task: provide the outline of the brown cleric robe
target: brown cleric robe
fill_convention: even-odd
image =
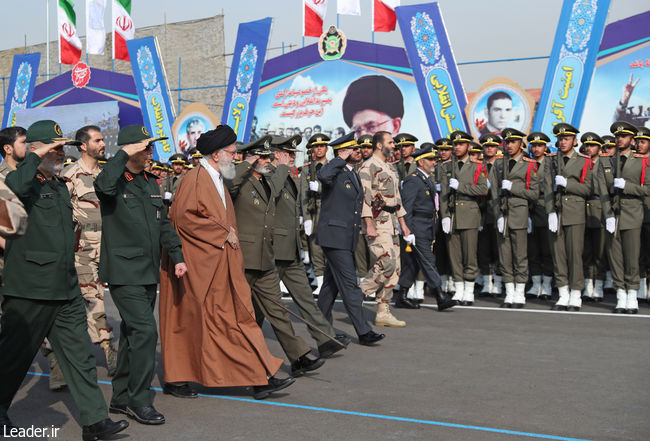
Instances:
[[[274,375],[283,361],[271,355],[261,330],[256,323],[250,289],[245,277],[241,249],[234,250],[226,240],[231,227],[237,229],[234,207],[227,190],[225,189],[226,209],[208,172],[203,166],[199,166],[188,172],[181,182],[170,210],[169,217],[181,240],[183,253],[188,271],[181,279],[175,277],[173,263],[166,256],[162,264],[160,288],[160,329],[165,382],[194,382],[210,387],[267,385],[267,375]]]

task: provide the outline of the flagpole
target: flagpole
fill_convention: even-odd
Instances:
[[[50,49],[49,34],[50,36],[49,27],[50,22],[49,17],[49,0],[46,0],[46,57],[47,61],[46,72],[49,80],[50,66]]]

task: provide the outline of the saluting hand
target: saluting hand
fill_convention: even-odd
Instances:
[[[288,153],[285,151],[279,151],[275,152],[275,157],[277,160],[279,165],[288,165],[290,161],[290,157]]]
[[[61,141],[57,142],[48,144],[44,144],[40,146],[31,151],[36,154],[41,158],[45,156],[46,154],[52,150],[64,145],[64,141]]]
[[[343,149],[338,152],[339,158],[340,156],[343,160],[347,160],[348,156],[349,157],[353,150],[351,149]]]
[[[135,154],[145,150],[148,147],[149,143],[143,141],[143,142],[132,144],[125,145],[122,149],[129,157],[133,156]]]
[[[259,158],[259,155],[248,155],[247,157],[246,155],[245,161],[246,161],[251,165],[255,163]]]
[[[186,264],[182,262],[175,265],[175,274],[177,278],[183,277],[187,272],[188,270]]]

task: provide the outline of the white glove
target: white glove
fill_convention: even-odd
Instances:
[[[310,236],[312,233],[313,224],[312,220],[307,220],[305,221],[304,222],[304,228],[305,234],[306,236]]]
[[[558,230],[558,218],[556,213],[554,212],[548,214],[548,227],[550,232],[556,233]]]
[[[505,225],[505,221],[504,217],[499,217],[497,220],[497,228],[499,233],[503,233],[504,231]]]
[[[170,200],[172,197],[172,193],[168,192],[165,192],[164,195],[164,199],[166,200]]]
[[[309,190],[316,192],[319,191],[319,182],[317,181],[309,181]]]
[[[439,192],[441,191],[441,185],[440,183],[436,183],[436,191]]]
[[[303,251],[303,263],[305,264],[309,264],[310,262],[309,253],[305,251]]]
[[[502,189],[504,190],[511,191],[512,187],[512,182],[509,180],[503,180],[502,183]]]
[[[478,232],[482,232],[484,228],[483,225],[480,225],[478,228]]]
[[[557,186],[566,188],[567,184],[567,179],[563,176],[559,175],[556,175],[555,180],[556,187]]]
[[[606,229],[610,234],[614,234],[616,229],[616,221],[615,217],[610,217],[606,219]]]
[[[303,224],[304,219],[303,216],[299,216],[299,223],[302,224]]]
[[[451,230],[451,219],[450,217],[446,217],[442,219],[442,227],[443,231],[445,234],[449,234]]]
[[[488,189],[489,191],[491,188],[491,183],[489,179],[486,180],[486,181]]]
[[[452,189],[457,190],[459,186],[459,181],[456,179],[455,178],[451,178],[449,181],[449,185]]]
[[[526,220],[528,220],[528,224],[527,231],[528,234],[531,234],[533,229],[532,223],[532,219],[530,217]]]
[[[408,236],[404,236],[404,240],[408,243],[413,246],[415,246],[416,242],[415,243],[415,238],[414,234],[409,234]]]
[[[626,182],[624,178],[615,178],[614,181],[614,187],[619,189],[623,190],[626,184]]]

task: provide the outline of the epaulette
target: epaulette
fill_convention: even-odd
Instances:
[[[523,157],[522,159],[527,162],[536,162],[535,160],[527,157]]]
[[[411,176],[417,177],[418,176],[417,173],[412,173]]]
[[[607,153],[602,153],[598,156],[601,157],[611,157],[614,155]]]
[[[453,160],[449,159],[443,162],[442,163],[442,164],[446,164],[451,162]]]
[[[578,153],[578,156],[581,157],[588,159],[591,159],[591,157],[587,155],[580,153]]]
[[[646,154],[647,155],[639,154],[634,154],[634,157],[640,158],[644,158],[649,156]]]
[[[470,161],[474,163],[481,164],[482,164],[482,161],[480,160],[478,160],[470,158]]]
[[[132,181],[134,178],[130,172],[126,171],[124,173],[125,178],[127,181],[128,182]]]
[[[303,163],[302,167],[305,167],[310,165],[311,164],[311,160],[310,162],[307,162]]]
[[[545,155],[551,157],[553,156],[557,156],[557,153],[555,152],[553,153],[548,153]]]

